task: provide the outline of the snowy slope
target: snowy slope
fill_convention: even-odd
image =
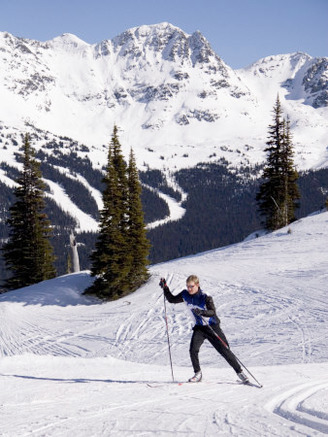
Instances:
[[[170,435],[243,436],[320,436],[328,433],[328,383],[327,324],[328,320],[326,243],[328,235],[328,212],[305,218],[275,233],[216,250],[152,266],[150,281],[134,294],[115,302],[103,303],[79,294],[91,282],[87,272],[64,276],[0,296],[0,367],[1,391],[0,396],[1,436],[67,436],[72,434],[82,436],[166,436]],[[205,380],[197,385],[172,383],[167,349],[162,292],[158,286],[159,278],[165,276],[174,294],[184,287],[186,276],[192,273],[199,274],[202,288],[213,296],[223,328],[236,355],[264,385],[262,389],[238,385],[234,371],[205,343],[200,355]],[[175,379],[184,382],[192,373],[188,353],[192,323],[183,305],[168,305],[167,310]]]

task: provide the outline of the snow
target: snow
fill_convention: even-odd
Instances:
[[[43,179],[48,185],[50,189],[50,193],[46,193],[46,196],[52,199],[57,202],[60,198],[60,205],[62,210],[66,212],[71,214],[75,218],[77,222],[77,226],[76,231],[81,232],[96,231],[98,228],[98,222],[89,215],[85,213],[79,208],[75,205],[62,187],[58,184],[48,179]]]
[[[328,340],[327,263],[328,211],[300,220],[276,232],[226,247],[151,266],[151,280],[133,294],[116,301],[104,303],[80,293],[92,282],[88,272],[75,273],[0,295],[0,382],[1,435],[6,437],[29,436],[167,436],[171,435],[238,436],[322,436],[328,434]],[[199,275],[203,290],[213,296],[223,329],[235,354],[264,386],[260,389],[239,384],[233,371],[208,343],[203,344],[200,355],[204,379],[200,384],[179,384],[172,382],[169,362],[162,290],[158,286],[160,277],[165,276],[173,294],[183,290],[187,276],[193,272]],[[192,323],[183,304],[174,305],[166,304],[175,382],[184,382],[193,374],[188,353]]]
[[[0,123],[12,131],[16,128],[23,132],[27,129],[25,123],[52,134],[71,138],[93,149],[89,156],[93,164],[98,167],[100,162],[106,162],[106,151],[101,147],[110,140],[114,123],[120,127],[120,141],[127,157],[132,146],[135,152],[138,168],[162,169],[164,163],[173,170],[195,166],[201,162],[212,162],[222,157],[235,166],[262,163],[266,156],[264,151],[268,124],[272,122],[272,108],[279,93],[284,113],[290,117],[295,150],[295,163],[299,170],[326,167],[328,162],[326,134],[327,130],[327,107],[314,109],[310,104],[315,96],[304,89],[303,80],[308,69],[319,61],[304,53],[281,54],[264,58],[244,69],[234,70],[223,62],[200,33],[188,34],[168,23],[131,28],[114,39],[91,45],[70,34],[65,34],[45,43],[20,39],[0,31],[0,60],[3,68],[0,72],[0,93],[4,103],[0,109]],[[324,89],[325,77],[322,72],[322,93]]]
[[[180,220],[186,213],[186,209],[182,206],[183,202],[187,199],[187,195],[177,182],[173,174],[167,169],[162,169],[166,179],[167,185],[176,191],[181,195],[181,200],[177,200],[171,196],[163,193],[159,190],[145,184],[142,185],[146,187],[151,191],[156,192],[156,194],[164,200],[168,206],[169,212],[168,216],[150,223],[147,226],[148,229],[151,229],[169,222],[176,221]]]

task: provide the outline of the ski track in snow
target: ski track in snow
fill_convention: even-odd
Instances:
[[[326,297],[327,270],[326,256],[328,212],[293,223],[291,235],[286,230],[228,247],[152,266],[150,281],[133,294],[114,302],[100,303],[97,299],[80,295],[92,280],[86,271],[58,278],[0,296],[0,399],[1,437],[42,436],[132,436],[263,436],[291,437],[298,436],[322,436],[328,434],[328,372],[327,341],[328,305]],[[172,292],[176,294],[185,287],[185,278],[192,273],[200,274],[202,288],[213,296],[223,329],[234,352],[264,386],[260,389],[239,384],[233,371],[208,343],[204,343],[200,355],[204,379],[203,383],[178,385],[171,382],[162,290],[158,286],[160,277],[164,276]],[[186,381],[192,374],[188,351],[192,325],[188,310],[183,304],[166,305],[175,381]]]
[[[305,425],[315,430],[328,434],[328,412],[317,411],[313,408],[307,406],[308,403],[311,404],[311,398],[316,397],[328,400],[328,378],[326,381],[315,384],[312,383],[304,384],[304,386],[294,388],[272,399],[266,406],[268,410],[290,421],[303,425]]]
[[[328,433],[328,416],[320,406],[328,401],[328,379],[316,378],[304,366],[284,366],[279,385],[272,367],[271,374],[262,367],[256,369],[262,378],[266,375],[264,388],[260,389],[241,385],[234,380],[230,371],[225,369],[219,373],[216,369],[207,369],[208,380],[196,385],[187,383],[179,386],[169,381],[169,373],[163,376],[163,368],[110,360],[88,360],[77,358],[55,358],[52,363],[47,357],[33,358],[29,356],[23,356],[11,361],[10,366],[13,373],[1,371],[0,377],[11,392],[5,388],[0,412],[7,419],[1,435],[38,436],[53,436],[68,435],[69,430],[74,430],[75,435],[97,435],[106,436],[183,435],[230,436],[267,435],[286,437],[297,435],[319,436]],[[178,367],[176,371],[177,380],[183,380],[187,369]],[[158,387],[150,388],[147,382],[163,381]],[[320,375],[324,374],[324,365],[314,367]],[[13,418],[18,408],[21,414]],[[16,428],[9,428],[12,421]],[[301,380],[310,382],[300,384]]]

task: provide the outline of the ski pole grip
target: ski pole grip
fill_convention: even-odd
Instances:
[[[162,289],[167,286],[165,278],[161,278],[160,281],[160,283],[159,284]]]

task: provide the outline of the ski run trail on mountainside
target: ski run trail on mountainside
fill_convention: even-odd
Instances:
[[[154,192],[160,197],[164,200],[168,207],[169,212],[168,216],[150,223],[147,226],[148,229],[152,229],[156,227],[167,223],[173,221],[177,221],[181,219],[185,214],[186,210],[182,205],[187,198],[187,193],[180,187],[175,178],[173,174],[167,169],[163,167],[163,172],[168,187],[172,189],[180,195],[180,200],[178,200],[169,195],[162,192],[158,189],[153,188],[145,184],[141,184],[149,189],[149,190]]]
[[[173,436],[322,436],[328,434],[328,341],[327,257],[328,216],[327,212],[305,218],[277,232],[227,247],[151,266],[151,279],[133,294],[114,302],[103,303],[80,294],[92,282],[87,271],[57,278],[0,296],[0,398],[1,436]],[[185,381],[193,374],[189,358],[189,343],[191,335],[192,321],[184,304],[166,305],[175,383],[171,378],[162,291],[158,285],[160,277],[164,276],[173,294],[183,290],[187,276],[192,273],[199,274],[202,290],[213,296],[222,327],[234,352],[264,386],[260,389],[238,383],[235,373],[208,343],[204,343],[200,353],[204,381],[197,384],[176,384]]]

